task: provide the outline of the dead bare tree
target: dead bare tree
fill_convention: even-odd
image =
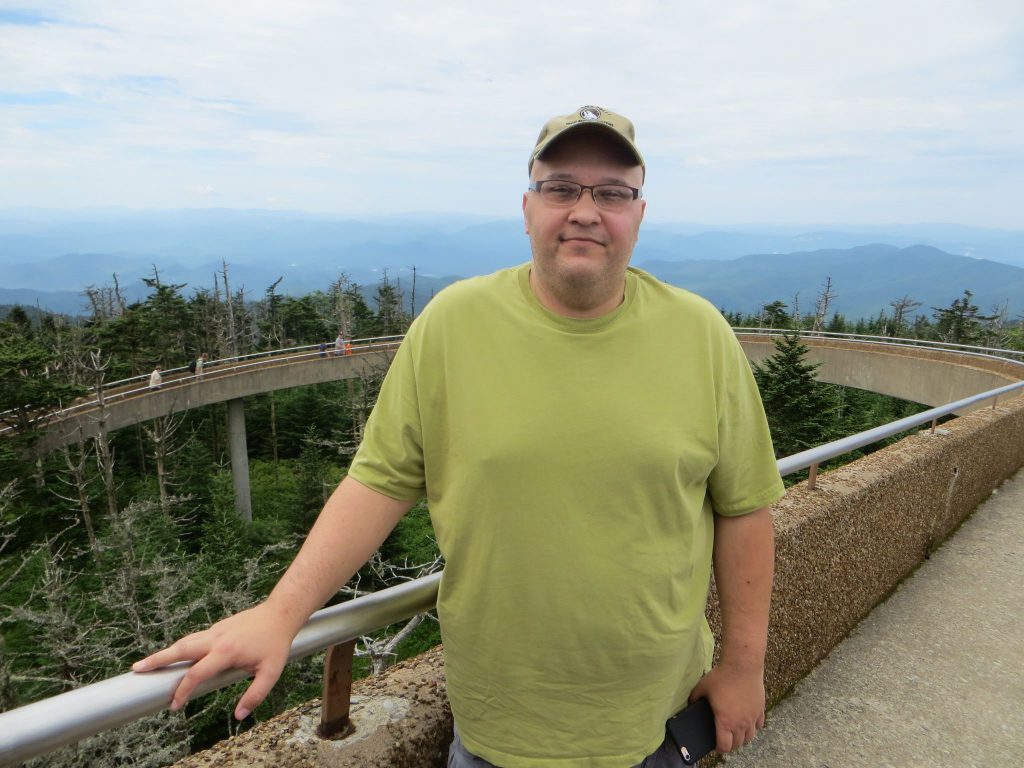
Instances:
[[[348,276],[344,273],[340,273],[330,286],[329,291],[338,328],[338,335],[345,339],[351,339],[353,323],[351,300],[348,294],[352,284]]]
[[[832,280],[830,276],[827,276],[822,292],[818,296],[815,303],[815,315],[812,330],[818,332],[823,330],[828,317],[829,311],[832,301],[836,298],[836,294],[832,291]]]
[[[372,674],[380,674],[392,664],[397,656],[397,647],[421,624],[426,620],[437,620],[431,612],[418,614],[407,621],[398,632],[391,635],[385,634],[379,637],[362,636],[356,646],[355,656],[370,658]],[[440,555],[430,562],[411,566],[407,564],[399,565],[384,560],[378,550],[368,562],[367,566],[376,581],[391,585],[424,577],[443,568],[443,560]],[[353,584],[342,587],[341,593],[354,598],[367,593],[359,589],[361,579],[358,574]]]
[[[280,277],[265,290],[263,300],[260,304],[259,309],[262,316],[260,325],[264,329],[261,347],[266,348],[278,348],[284,345],[284,332],[278,317],[278,307],[281,302],[281,297],[277,292],[277,288],[284,278]]]
[[[370,352],[359,355],[362,366],[358,369],[354,378],[348,380],[350,384],[346,404],[352,423],[350,439],[338,445],[339,452],[345,455],[353,455],[361,442],[368,417],[374,406],[382,383],[390,364],[390,357],[384,352]]]
[[[140,426],[153,447],[153,458],[156,466],[160,508],[163,513],[169,517],[171,509],[171,498],[170,487],[173,483],[168,472],[167,463],[168,459],[182,450],[186,447],[187,442],[174,447],[173,439],[184,420],[184,415],[175,417],[170,413],[154,419],[148,423]]]
[[[1009,319],[1008,300],[1001,304],[993,305],[989,316],[986,317],[982,330],[982,345],[992,347],[1002,347],[1005,341],[1006,331]]]
[[[228,275],[228,267],[226,260],[222,260],[222,276],[224,288],[225,300],[227,316],[227,332],[228,350],[232,356],[238,356],[238,349],[235,322],[235,314]]]
[[[110,357],[104,358],[101,350],[90,350],[87,355],[78,361],[93,387],[96,398],[96,409],[97,435],[93,438],[95,446],[95,459],[99,469],[107,500],[108,513],[111,517],[116,516],[118,510],[117,491],[113,470],[114,459],[107,431],[107,412],[105,398],[105,382],[106,372],[109,367]]]
[[[17,520],[7,514],[10,507],[18,493],[16,481],[10,481],[0,487],[0,556],[15,538],[17,527]],[[3,591],[3,588],[13,580],[15,574],[7,573],[4,581],[0,581],[0,595]]]
[[[921,303],[912,299],[907,295],[888,303],[893,308],[893,325],[892,330],[894,336],[901,336],[907,326],[907,317],[908,313],[921,306]]]
[[[113,286],[96,286],[90,285],[85,288],[84,292],[90,303],[92,318],[96,321],[106,321],[123,315],[126,309],[126,302],[120,288],[116,272],[112,277],[113,281]]]
[[[67,471],[58,473],[57,478],[58,482],[72,490],[65,494],[50,485],[50,491],[56,496],[66,502],[76,509],[86,531],[90,549],[95,560],[99,558],[99,548],[93,522],[89,487],[92,481],[88,476],[87,467],[92,454],[89,445],[81,436],[77,443],[62,446],[61,451]]]
[[[74,550],[61,542],[64,532],[40,542],[28,556],[42,570],[30,597],[17,605],[1,605],[0,623],[16,623],[39,640],[30,673],[10,673],[11,683],[43,694],[75,688],[124,669],[128,658],[171,642],[197,608],[197,601],[182,600],[194,577],[189,561],[180,557],[173,562],[141,554],[146,548],[137,546],[145,537],[135,530],[143,516],[151,516],[152,502],[129,505],[114,519],[99,543],[104,555],[104,568],[97,570],[86,589],[79,584],[82,575],[76,570]],[[187,754],[187,719],[183,714],[164,713],[105,732],[26,764],[33,767],[64,768],[85,765],[108,768],[125,764],[125,756],[130,756],[132,766],[158,768]],[[7,660],[0,658],[0,676]]]
[[[411,266],[412,276],[412,282],[410,304],[410,318],[416,318],[416,293],[417,269],[415,265]]]

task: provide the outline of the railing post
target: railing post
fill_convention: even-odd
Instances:
[[[328,648],[324,659],[323,691],[321,707],[321,722],[317,730],[317,735],[326,739],[341,739],[352,733],[354,729],[350,722],[350,709],[354,647],[355,639]]]
[[[992,402],[992,410],[995,410],[997,406],[998,399],[998,395],[993,397]]]
[[[818,463],[814,463],[809,466],[808,488],[811,490],[815,489],[816,485],[816,479],[818,471]]]
[[[934,435],[935,433],[936,428],[937,424],[937,418],[933,418],[931,422],[930,434]]]

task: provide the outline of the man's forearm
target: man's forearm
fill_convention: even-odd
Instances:
[[[766,645],[774,566],[774,538],[771,514],[767,507],[749,514],[735,517],[715,516],[714,564],[715,577],[722,622],[722,637],[720,663],[746,669],[763,668]]]
[[[266,600],[296,632],[314,611],[324,604],[369,558],[379,547],[401,518],[416,502],[393,499],[377,492],[346,476],[328,500],[295,559]]]

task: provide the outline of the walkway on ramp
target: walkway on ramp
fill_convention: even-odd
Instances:
[[[1024,473],[1022,469],[995,492],[936,553],[879,606],[786,698],[768,713],[768,725],[755,742],[723,762],[731,768],[843,768],[860,765],[900,768],[940,766],[1020,767],[1024,753]]]

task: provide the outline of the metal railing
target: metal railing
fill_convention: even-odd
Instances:
[[[186,366],[169,369],[164,372],[166,387],[198,382],[203,379],[238,373],[272,362],[294,362],[322,356],[337,356],[334,346],[329,344],[325,352],[321,352],[318,345],[303,345],[282,349],[250,353],[206,362],[203,374],[191,373]],[[801,336],[811,338],[827,338],[867,344],[906,346],[954,352],[963,355],[1005,360],[1024,360],[1024,351],[957,344],[946,342],[874,335],[799,330]],[[149,392],[148,373],[104,384],[103,397],[106,402],[113,402]],[[95,389],[90,387],[93,397],[39,416],[32,421],[47,422],[62,419],[97,407],[100,401]],[[395,348],[405,336],[392,335],[351,340],[353,354],[358,354],[374,350]],[[778,336],[793,330],[788,329],[737,327],[733,329],[737,336]],[[0,423],[0,436],[12,431],[13,427]],[[0,412],[0,420],[11,412]]]
[[[0,714],[0,766],[9,766],[49,752],[95,734],[158,712],[168,706],[173,692],[190,664],[179,663],[163,669],[145,673],[127,673]],[[441,573],[431,575],[318,611],[310,619],[293,641],[289,661],[302,658],[435,607]],[[230,670],[210,679],[196,690],[196,695],[205,694],[246,678],[246,671]]]
[[[758,335],[777,336],[795,332],[804,338],[820,338],[886,345],[907,346],[1003,359],[1024,359],[1024,350],[1020,350],[960,344],[949,342],[901,337],[893,337],[877,335],[804,330],[769,328],[734,327],[733,331],[738,335]]]
[[[996,407],[1000,396],[1024,390],[1024,380],[978,394],[864,431],[778,460],[780,475],[786,476],[804,469],[810,469],[808,484],[813,490],[816,483],[817,468],[824,462],[921,425],[930,424],[930,431],[934,433],[938,419],[975,404],[992,399],[992,409]]]
[[[9,766],[165,709],[189,664],[183,663],[149,673],[127,673],[0,714],[0,766]],[[365,634],[435,607],[441,572],[315,612],[293,642],[289,660],[294,660],[353,640]],[[930,424],[933,431],[937,420],[971,405],[991,399],[993,409],[1001,396],[1024,390],[1024,380],[965,398],[778,460],[779,473],[784,476],[809,468],[813,476],[821,463],[921,425]],[[196,690],[195,695],[205,694],[248,677],[243,670],[233,670],[214,677]],[[347,712],[347,704],[324,700],[324,710]]]
[[[186,366],[165,370],[161,391],[188,384],[198,384],[206,380],[242,373],[271,364],[292,363],[324,357],[351,356],[396,348],[404,337],[399,335],[351,340],[352,347],[348,354],[339,355],[332,344],[322,353],[317,344],[253,353],[205,362],[203,373],[191,373]],[[112,382],[103,386],[102,399],[104,403],[111,403],[150,393],[148,373]],[[94,388],[90,388],[91,394],[70,406],[41,414],[29,423],[39,422],[46,424],[97,408],[101,398]],[[0,436],[15,429],[11,426],[0,424]],[[0,412],[0,419],[13,412]]]

